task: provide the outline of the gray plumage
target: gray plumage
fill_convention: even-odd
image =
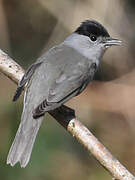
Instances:
[[[25,86],[27,83],[27,87],[25,91],[24,106],[20,125],[13,143],[8,154],[7,163],[13,166],[20,161],[21,167],[25,167],[29,161],[34,143],[37,133],[42,123],[43,115],[47,112],[59,107],[73,97],[81,93],[92,80],[101,59],[106,48],[104,43],[99,43],[102,39],[102,31],[98,36],[97,34],[98,41],[93,43],[88,35],[81,35],[81,28],[78,33],[76,32],[69,36],[64,42],[57,46],[51,49],[37,60],[37,62],[30,67],[26,72],[19,84],[13,100],[17,100]],[[109,35],[105,29],[101,29],[104,30],[104,36],[109,37]]]

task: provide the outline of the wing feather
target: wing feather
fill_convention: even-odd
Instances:
[[[92,63],[90,67],[90,68],[91,69],[82,67],[78,69],[77,68],[72,71],[71,71],[70,75],[66,75],[65,72],[62,71],[62,72],[55,82],[50,88],[48,98],[46,99],[40,104],[38,106],[33,112],[33,117],[36,118],[40,116],[46,112],[50,111],[56,108],[57,108],[66,102],[73,97],[81,93],[86,87],[89,82],[90,81],[92,80],[94,75],[97,68],[97,66],[96,65]],[[90,75],[90,76],[87,75],[91,74]],[[88,70],[85,70],[86,69]]]

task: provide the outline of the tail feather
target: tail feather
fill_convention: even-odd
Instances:
[[[37,119],[33,119],[33,117],[29,117],[32,119],[25,119],[25,121],[21,121],[20,125],[13,143],[10,149],[7,160],[7,164],[11,164],[9,165],[13,166],[18,162],[20,162],[21,167],[25,167],[29,161],[31,154],[32,150],[35,140],[36,137],[39,129],[41,125],[43,118],[44,117],[41,117]]]

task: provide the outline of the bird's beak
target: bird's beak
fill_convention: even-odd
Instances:
[[[106,37],[103,41],[104,46],[107,48],[114,45],[116,46],[120,46],[122,42],[121,40],[110,37]]]

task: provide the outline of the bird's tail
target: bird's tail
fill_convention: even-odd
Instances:
[[[29,161],[31,154],[32,150],[35,140],[36,137],[39,129],[41,125],[43,118],[44,117],[37,118],[39,119],[34,119],[31,113],[27,114],[27,118],[24,112],[22,115],[22,117],[21,122],[16,135],[13,143],[10,149],[7,160],[7,164],[9,164],[12,166],[13,166],[18,162],[20,162],[21,167],[25,167]]]

